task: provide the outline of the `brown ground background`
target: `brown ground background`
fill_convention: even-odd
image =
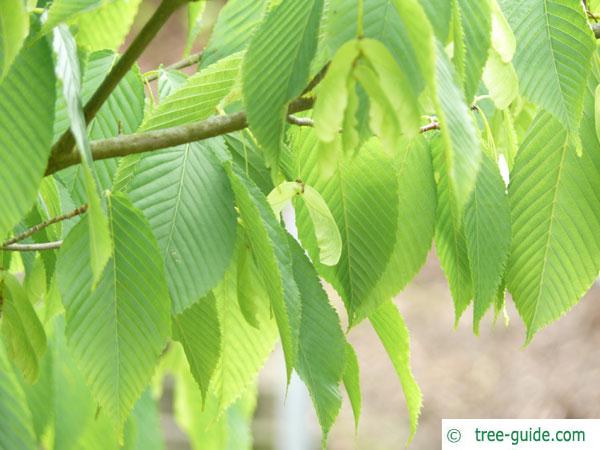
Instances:
[[[418,432],[410,448],[416,450],[440,449],[441,418],[600,418],[600,289],[593,287],[583,300],[564,318],[539,333],[528,347],[523,348],[524,328],[510,300],[507,305],[511,324],[506,328],[500,319],[494,327],[489,314],[481,325],[481,336],[475,337],[471,331],[471,310],[467,312],[458,328],[453,331],[453,308],[447,285],[436,260],[432,255],[425,267],[409,287],[396,300],[411,332],[413,371],[424,393],[424,407]],[[337,450],[355,449],[383,450],[403,448],[408,435],[407,418],[402,392],[393,369],[375,335],[366,322],[351,332],[350,338],[358,353],[361,370],[363,397],[363,412],[358,437],[354,433],[352,415],[346,398],[339,418],[330,435],[329,448]],[[256,449],[274,449],[282,387],[281,380],[284,375],[280,354],[275,353],[261,374],[259,403],[254,428]],[[153,69],[161,63],[170,64],[180,59],[185,33],[185,18],[180,14],[167,25],[144,55],[141,64],[143,70]],[[314,449],[320,448],[320,435],[314,414],[310,407],[299,425]],[[165,409],[164,420],[169,449],[187,449]],[[155,0],[145,0],[138,22],[143,21]],[[217,0],[209,0],[215,10]]]

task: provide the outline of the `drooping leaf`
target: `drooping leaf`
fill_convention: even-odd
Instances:
[[[474,297],[474,313],[473,322],[474,332],[478,332],[480,320],[495,299],[502,281],[510,246],[511,235],[510,228],[510,210],[504,184],[497,165],[488,155],[484,153],[481,166],[471,200],[465,208],[464,226],[467,251],[470,263]]]
[[[526,0],[519,2],[501,0],[500,4],[506,17],[514,32],[517,43],[516,53],[513,60],[519,78],[521,93],[551,113],[571,132],[577,133],[582,114],[585,86],[591,70],[591,60],[595,45],[594,38],[587,21],[583,7],[579,2],[567,0]]]
[[[130,417],[126,431],[124,450],[165,450],[164,438],[162,434],[159,411],[157,403],[154,399],[150,390],[146,390],[135,406],[131,417]]]
[[[281,338],[285,357],[288,380],[295,365],[298,351],[298,338],[300,330],[301,310],[301,304],[300,293],[293,277],[291,255],[286,235],[264,196],[253,182],[247,178],[242,171],[234,165],[228,169],[240,216],[247,231],[248,241],[256,258],[257,266],[269,295]]]
[[[259,371],[272,351],[277,337],[277,327],[275,322],[272,318],[268,301],[257,303],[258,307],[256,317],[258,328],[249,325],[240,310],[239,302],[236,298],[238,290],[236,269],[234,265],[225,275],[222,281],[214,292],[217,302],[218,317],[221,328],[221,357],[215,373],[212,388],[216,396],[218,410],[222,412],[228,408],[244,394],[252,385]]]
[[[494,50],[490,50],[490,54],[483,72],[483,80],[497,109],[506,109],[518,95],[519,91],[518,78],[513,66],[510,62],[506,62],[502,61],[501,56]]]
[[[59,256],[58,279],[65,306],[67,322],[66,332],[70,348],[96,399],[109,416],[117,429],[121,428],[139,396],[150,379],[158,357],[164,346],[170,327],[170,314],[169,299],[158,246],[147,221],[122,193],[116,193],[109,197],[109,220],[114,253],[103,272],[96,289],[91,290],[93,278],[89,265],[88,226],[86,217],[72,229],[64,243]]]
[[[3,343],[0,341],[0,415],[2,426],[0,426],[0,444],[3,449],[14,449],[33,450],[37,448],[32,422],[32,417],[27,404],[25,395],[14,372],[9,359],[5,351]]]
[[[469,304],[473,296],[473,286],[463,221],[459,215],[455,199],[452,195],[450,189],[447,164],[444,159],[444,142],[440,136],[435,136],[431,139],[430,144],[433,160],[433,166],[436,173],[437,189],[437,197],[435,241],[436,252],[443,270],[446,276],[455,306],[455,321],[457,321]]]
[[[259,273],[254,256],[245,231],[242,227],[238,227],[237,235],[238,243],[238,249],[236,257],[237,263],[237,298],[241,312],[248,323],[255,328],[260,328],[258,317],[259,311],[264,304],[269,302],[269,297]]]
[[[284,1],[270,10],[252,38],[244,59],[242,79],[244,100],[250,128],[263,148],[267,162],[270,166],[277,162],[283,135],[288,102],[300,94],[308,82],[310,63],[316,51],[317,37],[323,4],[323,0],[308,0],[303,2]]]
[[[249,43],[251,37],[260,21],[269,2],[265,0],[257,0],[249,2],[245,0],[229,0],[221,10],[218,17],[210,39],[203,53],[200,65],[204,68],[234,53],[245,50]]]
[[[511,28],[498,3],[498,0],[490,0],[492,11],[492,45],[500,57],[501,61],[505,63],[511,62],[516,50],[516,41],[515,36]]]
[[[195,1],[193,2],[189,2],[187,6],[187,31],[184,51],[184,55],[187,56],[190,54],[192,48],[202,29],[202,19],[206,4],[206,1]]]
[[[28,383],[33,383],[38,379],[42,357],[46,350],[46,338],[44,329],[28,297],[26,291],[14,276],[4,272],[2,281],[4,301],[2,307],[2,329],[3,339],[9,358],[19,367]]]
[[[198,301],[219,282],[229,264],[234,250],[236,222],[233,196],[228,177],[213,152],[214,148],[223,146],[222,140],[216,139],[198,142],[159,151],[143,156],[137,164],[134,176],[128,188],[129,195],[133,202],[144,214],[150,223],[165,262],[165,270],[173,304],[173,313],[179,313]]]
[[[60,23],[72,20],[75,17],[83,12],[90,11],[100,6],[103,2],[103,0],[54,0],[49,9],[47,19],[42,29],[47,31],[53,28]]]
[[[78,44],[90,51],[95,51],[104,49],[117,50],[124,40],[132,25],[140,4],[142,0],[113,0],[105,3],[97,9],[89,13],[79,16],[76,20],[77,31],[75,35]]]
[[[350,401],[355,423],[355,430],[359,429],[358,428],[361,413],[362,403],[360,384],[360,376],[358,360],[354,348],[348,343],[346,343],[345,352],[345,365],[343,377],[343,383]]]
[[[452,1],[443,2],[439,2],[436,0],[420,0],[421,5],[425,11],[434,31],[436,37],[441,43],[446,44],[449,38],[451,26],[452,14]]]
[[[294,277],[299,288],[302,302],[302,315],[300,328],[297,369],[300,376],[309,390],[323,433],[323,442],[326,442],[327,436],[341,408],[342,399],[339,387],[343,377],[345,365],[345,339],[340,323],[338,315],[329,303],[327,295],[320,283],[317,273],[302,249],[290,235],[288,239],[292,254]]]
[[[215,370],[221,353],[221,334],[215,296],[211,293],[181,313],[173,317],[173,337],[181,343],[185,351],[191,372],[199,386],[202,393],[203,403],[205,402],[210,381]]]
[[[463,209],[469,198],[474,187],[481,158],[481,149],[473,117],[465,101],[465,97],[458,87],[451,67],[442,49],[438,44],[436,72],[437,90],[436,112],[441,126],[445,163],[448,176],[450,196],[454,198],[460,223]]]
[[[186,82],[171,95],[165,98],[146,118],[142,126],[142,130],[151,130],[171,127],[205,119],[216,112],[216,108],[219,103],[231,90],[238,74],[241,61],[240,54],[234,54],[224,59],[188,78]]]
[[[410,443],[416,431],[422,406],[422,394],[420,389],[414,378],[410,365],[410,347],[408,330],[404,321],[398,310],[391,300],[383,304],[380,308],[369,316],[370,322],[377,333],[396,371],[403,389],[409,414],[410,432],[407,443]]]
[[[7,73],[10,67],[14,61],[22,46],[29,31],[29,21],[24,2],[21,0],[8,0],[3,3],[2,14],[0,14],[0,82]]]
[[[171,69],[167,69],[159,68],[158,81],[158,92],[159,102],[160,102],[178,89],[185,84],[186,80],[188,79],[188,75],[180,71]]]
[[[0,199],[0,237],[4,238],[7,233],[33,205],[40,182],[43,176],[51,145],[55,95],[55,81],[50,48],[44,40],[38,40],[19,53],[7,74],[0,82]]]
[[[267,200],[273,211],[276,217],[280,217],[282,211],[285,206],[290,203],[293,197],[302,193],[302,187],[301,183],[295,182],[290,182],[286,181],[278,185],[271,191],[267,197]]]
[[[600,269],[600,243],[598,239],[600,228],[599,200],[600,148],[594,129],[594,107],[592,94],[597,78],[593,77],[590,83],[581,130],[583,145],[582,157],[578,157],[569,139],[568,134],[556,119],[548,113],[540,113],[531,126],[523,143],[519,149],[509,188],[513,237],[507,283],[518,310],[527,327],[527,341],[531,340],[536,332],[561,316],[573,306],[593,283]]]

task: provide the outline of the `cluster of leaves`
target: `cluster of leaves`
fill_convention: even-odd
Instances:
[[[294,370],[308,387],[325,439],[341,408],[344,386],[358,423],[361,405],[358,361],[346,335],[366,318],[379,337],[399,377],[409,412],[409,441],[415,433],[423,400],[410,368],[408,330],[392,299],[420,271],[434,242],[453,297],[457,321],[472,302],[474,332],[488,309],[502,312],[508,290],[526,326],[527,339],[570,309],[592,284],[600,270],[600,146],[594,98],[600,75],[596,45],[584,8],[600,6],[572,0],[256,0],[229,0],[221,11],[194,75],[163,67],[144,75],[135,65],[109,86],[125,56],[115,54],[137,15],[140,0],[66,0],[42,1],[6,0],[0,12],[0,239],[1,342],[0,349],[0,449],[162,448],[156,405],[165,375],[175,379],[175,416],[196,449],[250,447],[249,425],[255,405],[255,377],[279,339],[282,344],[288,381]],[[204,1],[189,3],[187,53],[201,29]],[[328,281],[343,300],[343,308],[334,309],[319,279]],[[96,113],[84,108],[103,89],[111,89]],[[71,134],[75,150],[56,145]],[[289,108],[299,101],[296,111],[314,109],[289,118]],[[193,139],[195,126],[209,139]],[[74,162],[52,165],[66,155]],[[158,85],[144,90],[155,77]]]

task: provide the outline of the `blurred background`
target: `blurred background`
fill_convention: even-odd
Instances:
[[[448,287],[433,253],[423,270],[396,300],[411,332],[411,351],[413,372],[423,392],[424,404],[419,429],[410,447],[415,450],[429,450],[441,447],[441,418],[600,418],[600,289],[595,286],[573,310],[561,320],[540,332],[529,346],[523,348],[525,331],[510,299],[506,301],[510,324],[506,328],[502,316],[494,326],[491,313],[482,321],[480,337],[472,334],[471,310],[467,311],[457,329],[453,329],[454,313]],[[408,418],[400,385],[384,350],[368,323],[362,323],[348,337],[356,349],[360,363],[363,410],[358,433],[354,431],[354,420],[346,397],[339,417],[330,434],[328,448],[336,450],[356,449],[383,450],[404,448],[408,435]],[[285,399],[285,372],[281,350],[277,349],[269,359],[259,378],[259,396],[253,427],[255,449],[299,450],[320,449],[321,433],[306,391],[302,384],[294,380]],[[181,59],[187,27],[186,14],[178,14],[169,22],[144,54],[140,64],[143,71],[155,69],[161,64],[168,65]],[[168,388],[161,404],[161,419],[169,450],[189,449],[184,435],[173,422]],[[201,49],[210,33],[210,25],[225,0],[208,0],[202,31],[194,50]],[[147,19],[159,1],[144,0],[134,30]]]

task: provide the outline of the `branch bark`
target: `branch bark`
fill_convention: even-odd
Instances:
[[[38,251],[42,251],[58,249],[62,245],[63,241],[55,241],[36,244],[19,244],[17,243],[4,246],[0,248],[0,250],[5,251],[29,252]]]

